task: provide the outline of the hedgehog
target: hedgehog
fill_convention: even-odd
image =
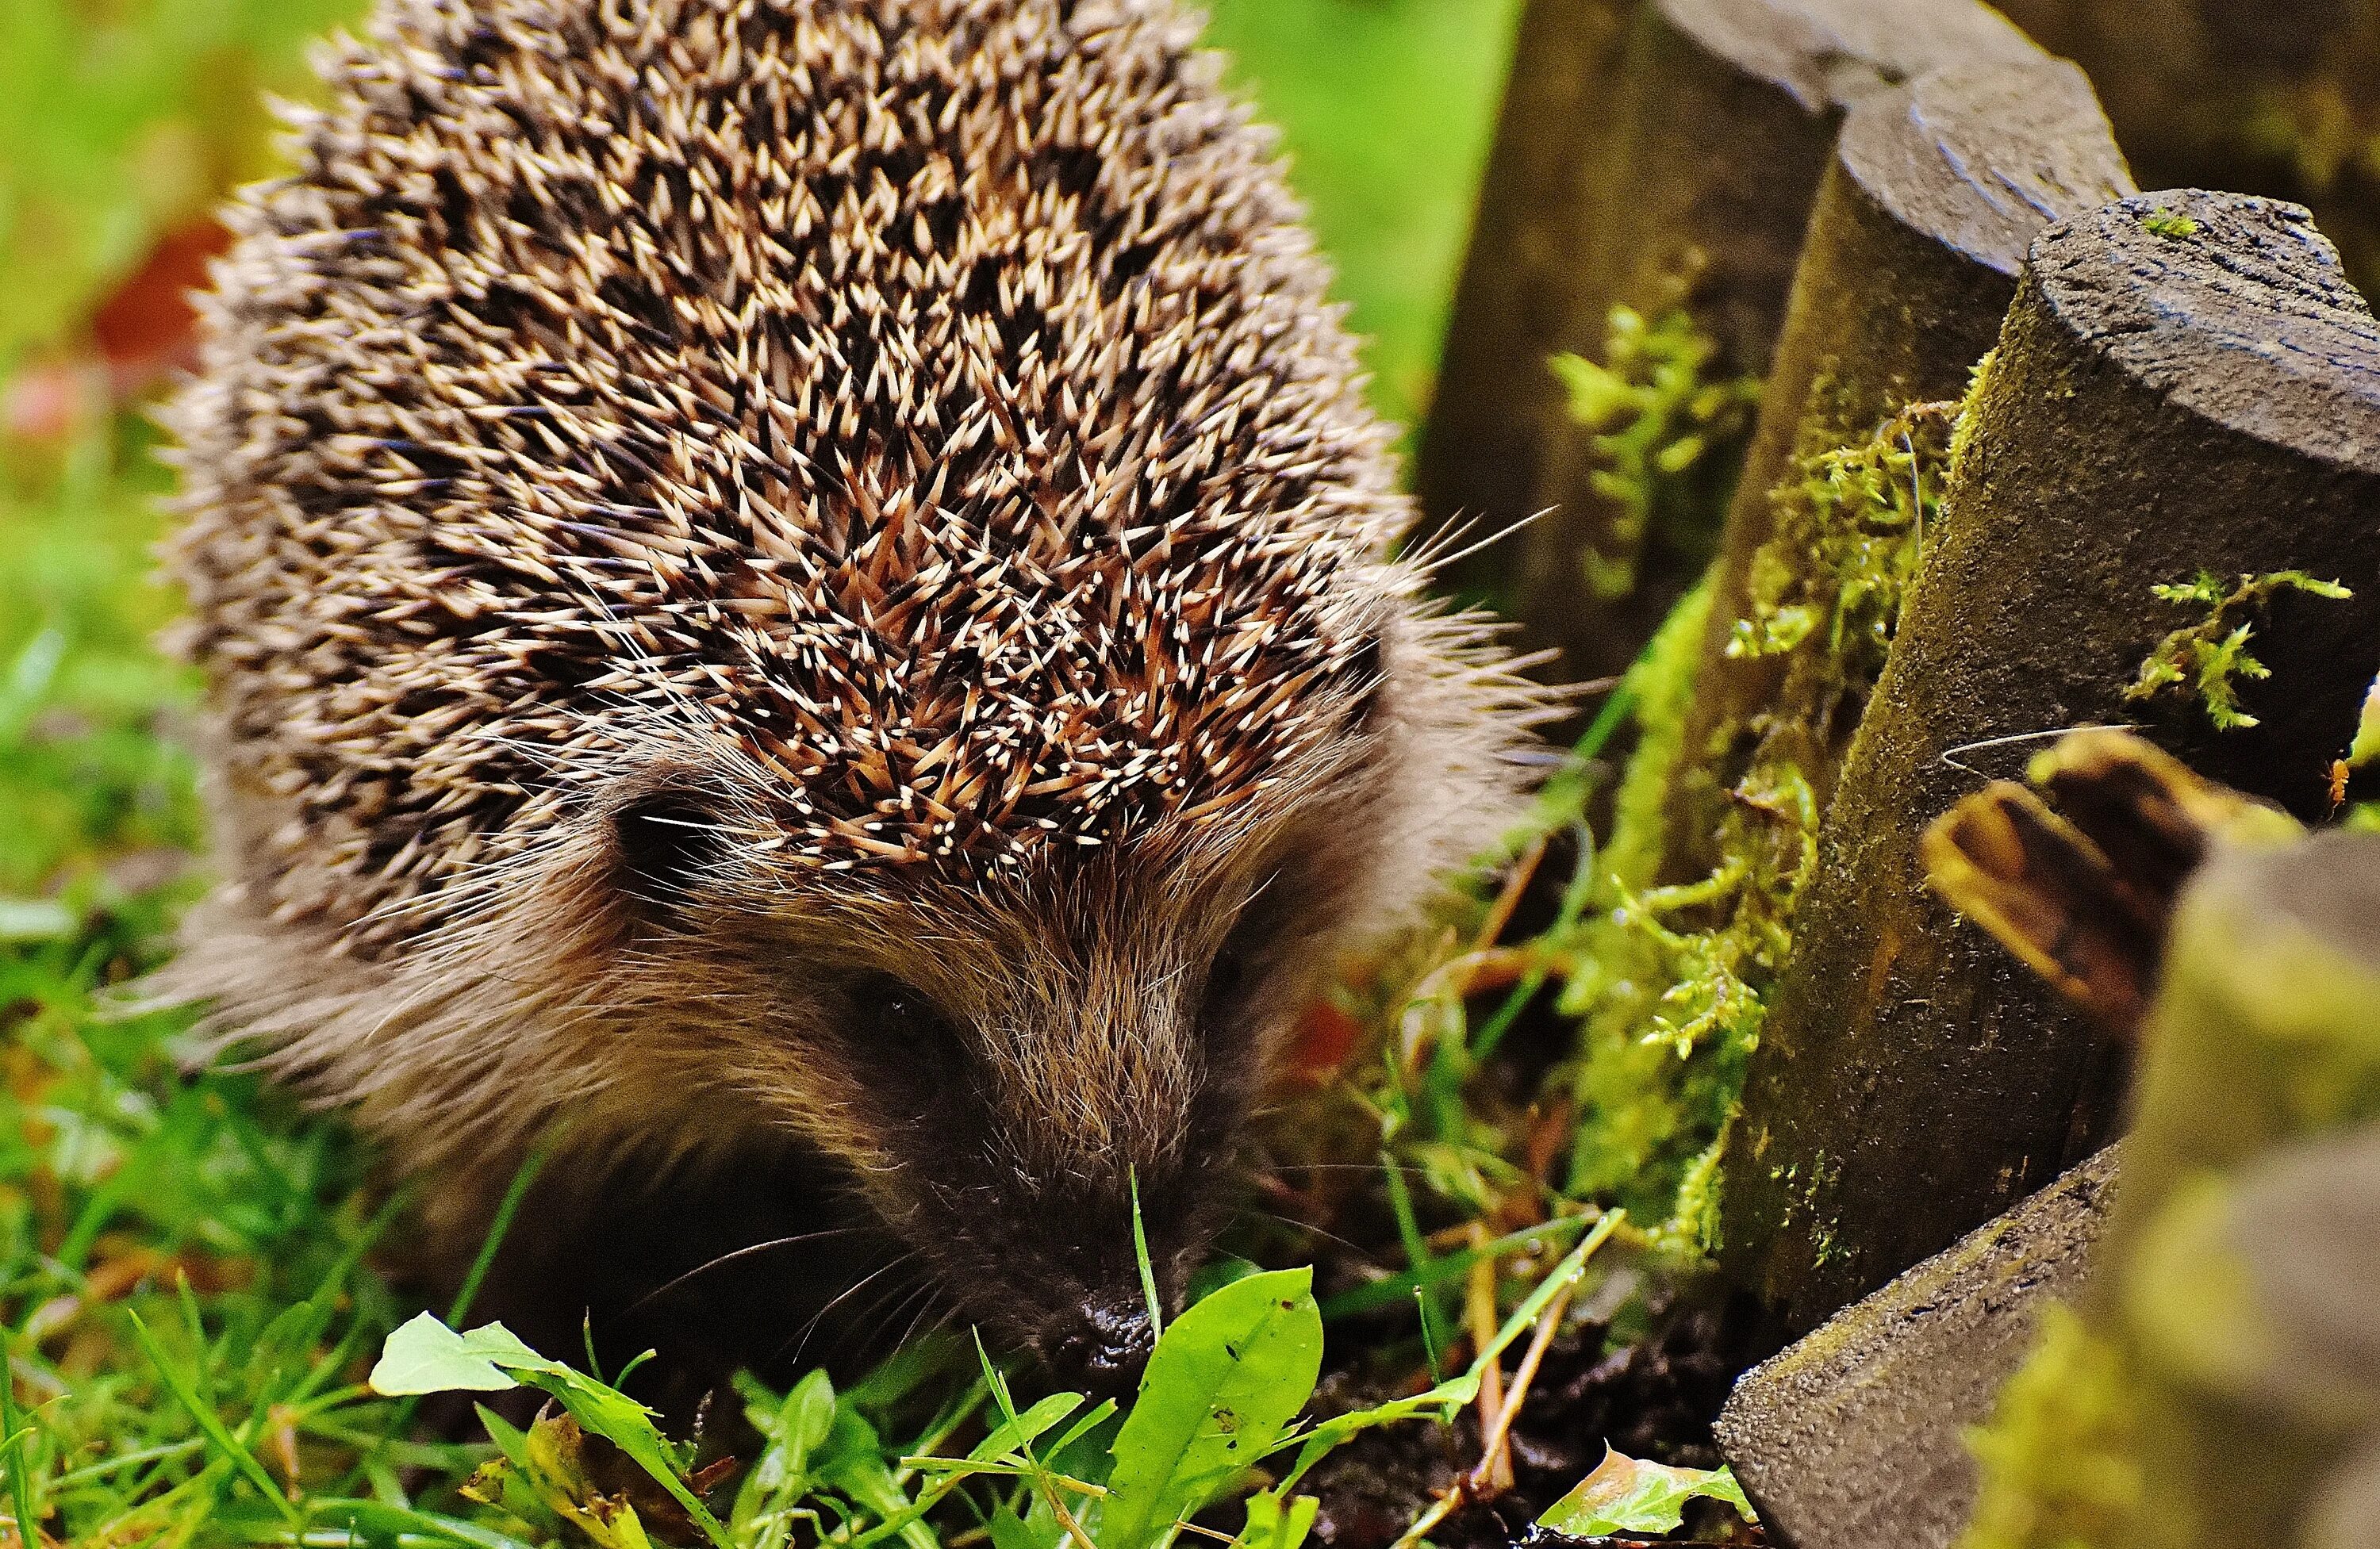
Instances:
[[[169,556],[191,604],[179,646],[204,672],[202,756],[225,878],[192,914],[161,994],[208,1004],[204,1035],[355,1119],[426,1187],[429,1238],[467,1252],[532,1152],[548,1162],[504,1253],[566,1301],[568,1242],[630,1240],[625,1222],[861,1220],[947,1309],[1088,1382],[1130,1374],[1150,1342],[1132,1233],[1138,1211],[1162,1299],[1182,1300],[1305,1002],[1335,959],[1402,926],[1523,809],[1524,729],[1544,706],[1482,617],[1432,601],[1390,446],[1275,148],[1170,0],[383,0],[362,36],[325,45],[325,105],[289,109],[295,171],[238,196],[204,314],[201,367],[170,408],[185,519]]]

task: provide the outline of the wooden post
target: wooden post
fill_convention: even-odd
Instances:
[[[2045,1306],[2080,1294],[2117,1184],[2118,1149],[2114,1146],[1836,1316],[1808,1337],[1740,1378],[1714,1430],[1772,1540],[1800,1549],[1950,1549],[1975,1502],[1977,1472],[1963,1433],[1989,1416],[2000,1387],[2028,1355]]]
[[[1595,431],[1577,424],[1548,362],[1561,352],[1601,360],[1615,307],[1653,319],[1681,308],[1715,349],[1701,369],[1705,381],[1765,376],[1803,231],[1843,104],[1941,63],[2037,59],[2040,53],[1997,13],[1972,0],[1534,0],[1528,12],[1418,460],[1415,481],[1433,522],[1469,519],[1489,534],[1548,506],[1555,514],[1458,569],[1456,586],[1501,603],[1530,645],[1562,648],[1561,675],[1587,678],[1621,670],[1708,563],[1737,447],[1713,447],[1684,478],[1680,506],[1706,516],[1633,535],[1626,504],[1597,490]],[[1603,596],[1589,581],[1589,555],[1598,557]]]
[[[2380,331],[2302,210],[2255,198],[2183,192],[2132,197],[2048,229],[2036,240],[1952,472],[1942,532],[1908,599],[1885,672],[1844,767],[1729,1144],[1723,1209],[1726,1262],[1791,1331],[1803,1330],[2044,1184],[2105,1140],[2114,1119],[2121,1061],[2088,1027],[1925,889],[1917,833],[1984,775],[2017,768],[2038,744],[1982,745],[2089,723],[2134,722],[2211,777],[2313,814],[2327,805],[2323,770],[2352,733],[2380,625]],[[2151,657],[2222,651],[2243,623],[2270,678],[2232,677],[2252,727],[2219,730],[2195,678],[2131,698]],[[2150,592],[2206,572],[2216,601],[2175,605]],[[2298,592],[2275,578],[2291,569],[2357,588],[2345,600]],[[2269,608],[2226,592],[2240,575],[2261,577]]]
[[[2327,831],[2286,847],[2220,850],[2190,881],[2174,917],[2162,988],[2146,1023],[2135,1121],[2107,1230],[2095,1253],[2080,1325],[2040,1345],[2005,1394],[1982,1453],[1988,1460],[1970,1544],[1985,1549],[2057,1543],[2116,1549],[2264,1549],[2276,1544],[2370,1544],[2380,1507],[2380,1391],[2369,1332],[2380,1276],[2380,837]],[[2108,1479],[2136,1481],[2127,1493],[2105,1489]]]
[[[1618,119],[1613,111],[1632,0],[1528,0],[1518,25],[1512,64],[1451,312],[1430,410],[1423,426],[1415,476],[1427,513],[1437,523],[1476,517],[1483,531],[1495,531],[1534,510],[1543,431],[1562,410],[1563,387],[1543,361],[1573,343],[1558,338],[1554,321],[1580,310],[1572,294],[1590,281],[1590,266],[1582,261],[1605,203],[1598,183],[1612,165]],[[1485,556],[1464,573],[1485,586],[1501,578]]]
[[[1891,573],[1873,578],[1897,591],[1904,558],[1877,559],[1893,536],[1826,533],[1817,457],[1865,441],[1910,405],[1961,397],[1972,368],[1997,337],[2030,241],[2048,222],[2096,207],[2132,188],[2088,84],[2071,64],[2050,60],[1950,68],[1867,98],[1851,109],[1817,200],[1755,437],[1729,513],[1707,629],[1670,799],[1664,867],[1670,881],[1698,878],[1718,865],[1732,788],[1755,765],[1781,762],[1800,770],[1822,812],[1882,659],[1891,603],[1880,596],[1868,618],[1825,560],[1832,552]],[[1932,449],[1905,479],[1939,494],[1949,416],[1909,428],[1910,450]],[[1790,635],[1771,623],[1789,609],[1798,629]]]
[[[2075,59],[2090,75],[2137,173],[2153,186],[2198,186],[2266,194],[2305,203],[2342,251],[2350,277],[2371,296],[2380,289],[2380,0],[2005,0],[1999,7],[2050,51]]]

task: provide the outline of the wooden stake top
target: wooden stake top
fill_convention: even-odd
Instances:
[[[1862,101],[1849,114],[1837,150],[1844,170],[1887,212],[1913,230],[1928,234],[1967,258],[2013,278],[2043,224],[2108,202],[2133,190],[2131,175],[2086,77],[2070,62],[2036,57],[2021,61],[1947,67]]]
[[[2024,32],[1985,5],[1936,0],[1659,0],[1659,11],[1671,26],[1752,78],[1776,81],[1812,113],[1844,105],[1937,67],[1961,63],[2020,62],[2048,57]]]
[[[2380,322],[2343,273],[2338,252],[2301,206],[2259,197],[2181,190],[2135,195],[2045,230],[2031,249],[2032,277],[2050,312],[2099,356],[2169,401],[2229,430],[2362,474],[2380,473]]]

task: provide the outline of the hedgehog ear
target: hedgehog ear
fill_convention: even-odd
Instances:
[[[667,788],[638,796],[619,807],[612,816],[613,850],[624,890],[645,903],[670,908],[685,902],[707,876],[716,872],[728,854],[728,836],[714,809],[699,793]]]

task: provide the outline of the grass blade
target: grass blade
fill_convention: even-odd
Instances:
[[[302,1522],[302,1515],[251,1451],[234,1435],[210,1404],[205,1402],[183,1374],[175,1369],[137,1313],[125,1310],[137,1342],[171,1393],[191,1415],[209,1440],[249,1479],[284,1517],[293,1523]]]

